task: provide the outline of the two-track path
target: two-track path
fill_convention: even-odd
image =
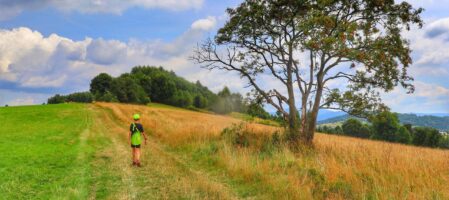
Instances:
[[[142,151],[143,166],[139,168],[131,166],[131,150],[127,143],[128,124],[115,114],[109,109],[96,105],[91,105],[89,109],[93,112],[93,123],[90,131],[98,138],[103,138],[107,142],[96,154],[93,164],[94,172],[93,171],[94,183],[90,192],[92,199],[204,199],[238,199],[235,192],[225,183],[221,181],[221,177],[215,177],[209,173],[200,169],[193,169],[186,159],[171,152],[165,150],[165,146],[154,139],[150,138],[147,144],[143,146]]]

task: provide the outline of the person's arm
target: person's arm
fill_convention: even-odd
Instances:
[[[142,132],[142,134],[144,138],[144,142],[146,145],[147,141],[147,137],[145,133],[146,132]]]
[[[131,137],[132,133],[130,132],[129,131],[128,138],[128,142],[130,146],[131,144]]]

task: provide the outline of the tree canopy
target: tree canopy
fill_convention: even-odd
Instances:
[[[403,87],[409,92],[413,92],[412,78],[406,72],[412,61],[410,54],[411,50],[408,41],[400,35],[414,25],[422,26],[420,15],[422,8],[415,9],[407,2],[396,3],[392,0],[381,1],[375,0],[246,0],[237,7],[227,9],[230,18],[218,32],[213,40],[207,40],[196,49],[192,59],[206,68],[238,72],[252,87],[255,95],[261,97],[281,113],[287,121],[294,139],[310,144],[314,135],[317,115],[320,108],[329,108],[342,110],[354,115],[364,116],[386,108],[381,102],[378,92],[383,91],[387,92],[399,85]],[[270,75],[277,83],[281,87],[271,88],[266,86],[259,80],[261,75]],[[340,79],[347,83],[346,91],[331,87],[330,83]],[[301,123],[297,123],[297,97],[299,101],[299,105]]]
[[[241,94],[237,93],[232,93],[229,88],[224,87],[217,95],[204,86],[198,80],[194,83],[188,81],[183,78],[178,76],[172,71],[168,71],[161,67],[141,66],[132,68],[131,73],[125,73],[117,77],[113,77],[105,73],[101,73],[92,79],[90,85],[90,92],[76,93],[65,95],[56,95],[48,99],[48,103],[52,104],[68,102],[78,102],[89,103],[93,101],[116,102],[141,104],[145,104],[151,101],[186,108],[203,109],[207,109],[217,113],[224,114],[232,112],[248,112],[250,103],[243,98]],[[252,108],[249,115],[260,115],[264,112],[269,116],[263,109],[261,101],[256,106],[251,103],[251,107],[258,106],[260,110],[256,114]]]

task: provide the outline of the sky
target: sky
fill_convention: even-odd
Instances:
[[[210,0],[132,0],[128,1],[116,0],[0,0],[0,106],[7,104],[11,106],[16,105],[43,104],[50,96],[88,90],[90,81],[96,75],[103,72],[116,76],[130,71],[133,66],[141,65],[162,66],[191,81],[199,80],[216,93],[226,85],[233,91],[244,93],[248,92],[247,83],[236,74],[219,71],[210,71],[203,69],[188,59],[196,45],[208,37],[213,37],[217,30],[227,21],[226,8],[236,6],[242,1],[236,0],[226,0],[222,1]],[[416,90],[414,94],[407,94],[401,89],[396,89],[390,93],[382,95],[384,102],[396,112],[411,113],[449,113],[449,0],[412,0],[407,1],[416,7],[423,7],[425,11],[422,16],[426,25],[421,29],[414,28],[409,32],[404,32],[404,36],[410,39],[414,64],[408,71],[415,79],[414,83]]]

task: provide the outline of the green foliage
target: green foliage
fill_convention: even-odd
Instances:
[[[76,92],[78,93],[74,93],[67,95],[63,95],[57,94],[54,96],[49,98],[47,101],[48,104],[58,104],[68,102],[88,103],[90,103],[94,100],[94,96],[89,92]]]
[[[449,116],[444,117],[432,116],[418,116],[415,114],[407,114],[397,113],[399,121],[403,124],[405,125],[409,124],[410,125],[424,127],[430,127],[441,130],[448,130],[449,128]],[[319,120],[319,124],[326,124],[333,123],[342,122],[350,118],[354,118],[355,117],[347,114],[345,115],[339,116],[320,121]],[[363,121],[367,121],[365,119],[361,118],[356,118]],[[410,133],[411,131],[411,127],[410,127],[408,127]]]
[[[73,93],[66,96],[66,101],[71,102],[87,103],[91,103],[93,101],[94,97],[91,92],[80,92],[76,93]]]
[[[438,145],[440,148],[449,149],[449,136],[448,134],[444,134],[446,135],[443,135]]]
[[[404,126],[401,126],[396,134],[396,142],[398,142],[404,144],[411,144],[412,140],[413,139],[411,134],[408,129]]]
[[[66,99],[63,95],[57,94],[54,96],[49,98],[47,101],[48,104],[58,104],[63,103],[67,100]]]
[[[170,79],[169,75],[168,75],[164,73],[163,74],[159,74],[155,75],[152,79],[151,89],[151,93],[150,94],[154,101],[157,102],[163,103],[164,102],[169,102],[171,99],[175,94],[177,90],[176,85],[174,80]]]
[[[203,109],[208,109],[221,114],[226,114],[232,112],[246,112],[247,104],[243,99],[242,95],[238,93],[233,93],[226,87],[216,95],[198,81],[196,83],[192,83],[178,76],[172,71],[168,71],[161,67],[141,66],[137,66],[132,69],[130,73],[123,74],[118,77],[112,77],[106,73],[102,73],[93,78],[90,85],[90,92],[80,93],[76,93],[65,96],[57,95],[48,99],[49,104],[63,103],[68,101],[79,102],[92,102],[93,100],[107,102],[116,102],[142,104],[147,104],[149,101],[197,110],[191,107]],[[256,105],[260,107],[253,106],[251,113],[265,119],[269,116],[263,109],[261,105]]]
[[[296,110],[308,110],[302,117],[309,127],[315,127],[317,114],[320,108],[337,108],[357,116],[367,116],[387,109],[380,99],[379,91],[390,92],[397,86],[401,86],[409,92],[413,92],[412,78],[407,72],[412,63],[410,44],[402,34],[413,26],[422,27],[423,22],[421,18],[422,8],[415,8],[407,2],[376,0],[371,1],[359,0],[326,0],[298,1],[246,0],[234,8],[227,9],[229,19],[218,31],[214,39],[207,40],[195,50],[194,60],[205,68],[236,72],[246,80],[259,97],[263,98],[276,109],[284,114],[284,118],[292,131],[297,133]],[[281,83],[280,88],[263,89],[260,79],[267,75]],[[313,137],[313,128],[308,128],[293,138],[311,144]],[[336,78],[348,82],[347,89],[329,88],[329,83]],[[302,108],[296,109],[295,101],[291,101],[299,93]],[[305,57],[309,60],[309,66],[296,62]],[[288,113],[284,108],[284,104],[288,105]],[[288,91],[286,95],[277,91]]]
[[[185,108],[193,106],[204,109],[209,107],[217,101],[218,97],[206,87],[205,87],[198,81],[194,83],[189,82],[182,78],[177,76],[173,71],[168,71],[161,67],[141,66],[137,66],[132,69],[130,73],[123,74],[116,78],[112,77],[106,73],[102,73],[93,78],[90,85],[90,90],[97,101],[130,103],[145,104],[151,101]],[[64,102],[57,98],[55,102]]]
[[[269,137],[266,135],[254,133],[245,128],[244,122],[239,124],[235,124],[222,130],[221,134],[221,138],[227,142],[235,146],[240,147],[251,147],[257,150],[266,155],[269,155],[279,147],[280,147],[282,143],[281,132],[277,131],[275,132]]]
[[[196,97],[195,95],[194,101],[193,103],[196,108],[206,108],[206,107],[208,104],[208,102],[206,98],[201,95],[197,95]]]
[[[444,144],[444,139],[445,139],[442,134],[440,134],[438,130],[432,128],[426,127],[417,127],[413,129],[414,138],[413,139],[413,143],[414,145],[432,147],[438,147],[442,142],[442,140]]]
[[[418,146],[449,148],[449,135],[442,133],[436,129],[428,127],[414,127],[410,124],[400,125],[397,114],[385,111],[370,118],[371,126],[362,123],[356,119],[350,118],[343,123],[342,128],[342,133],[340,133],[340,126],[332,127],[324,125],[318,126],[316,130],[319,132],[333,134],[342,134],[355,137],[370,138],[384,141],[395,142],[405,144],[412,144]]]
[[[245,106],[242,95],[238,93],[231,93],[229,89],[226,87],[224,87],[223,90],[218,93],[218,97],[213,105],[211,105],[211,110],[217,113],[223,114],[227,114],[233,112],[244,112],[245,110]]]
[[[100,95],[94,98],[98,101],[107,102],[119,102],[116,96],[112,92],[108,91],[103,95]]]
[[[399,130],[400,126],[400,124],[397,115],[393,113],[386,111],[384,111],[370,118],[370,122],[372,123],[373,133],[373,134],[372,138],[375,139],[393,142],[398,142],[399,138],[397,134]]]
[[[418,116],[415,114],[399,114],[399,120],[404,124],[412,124],[415,126],[430,127],[441,130],[445,130],[449,129],[449,116],[443,117],[424,115],[426,116]]]
[[[221,137],[231,144],[241,147],[248,147],[249,145],[249,140],[248,135],[249,133],[243,128],[244,124],[242,123],[240,124],[234,124],[230,127],[228,127],[222,130],[221,135]]]
[[[264,119],[270,119],[271,117],[269,113],[265,111],[265,110],[262,105],[262,104],[256,102],[252,102],[247,106],[247,110],[246,113],[252,116],[257,117]]]
[[[186,107],[192,106],[193,100],[192,101],[192,96],[186,91],[177,91],[171,99],[171,104],[174,105],[181,107],[188,108]]]
[[[150,102],[150,100],[143,89],[139,84],[137,80],[133,78],[130,74],[124,74],[119,77],[114,79],[113,80],[111,84],[111,89],[112,93],[116,96],[119,102],[145,104]]]
[[[357,137],[362,138],[368,138],[371,136],[370,129],[368,126],[362,123],[359,120],[351,118],[344,122],[342,126],[343,132],[345,135]]]
[[[111,86],[113,78],[109,75],[105,73],[102,73],[98,75],[91,80],[90,88],[90,92],[93,94],[98,98],[100,98],[108,92],[112,91],[111,90]]]
[[[343,128],[339,125],[334,127],[325,125],[320,125],[322,126],[318,126],[316,129],[317,132],[325,133],[329,134],[342,135],[344,134]]]

